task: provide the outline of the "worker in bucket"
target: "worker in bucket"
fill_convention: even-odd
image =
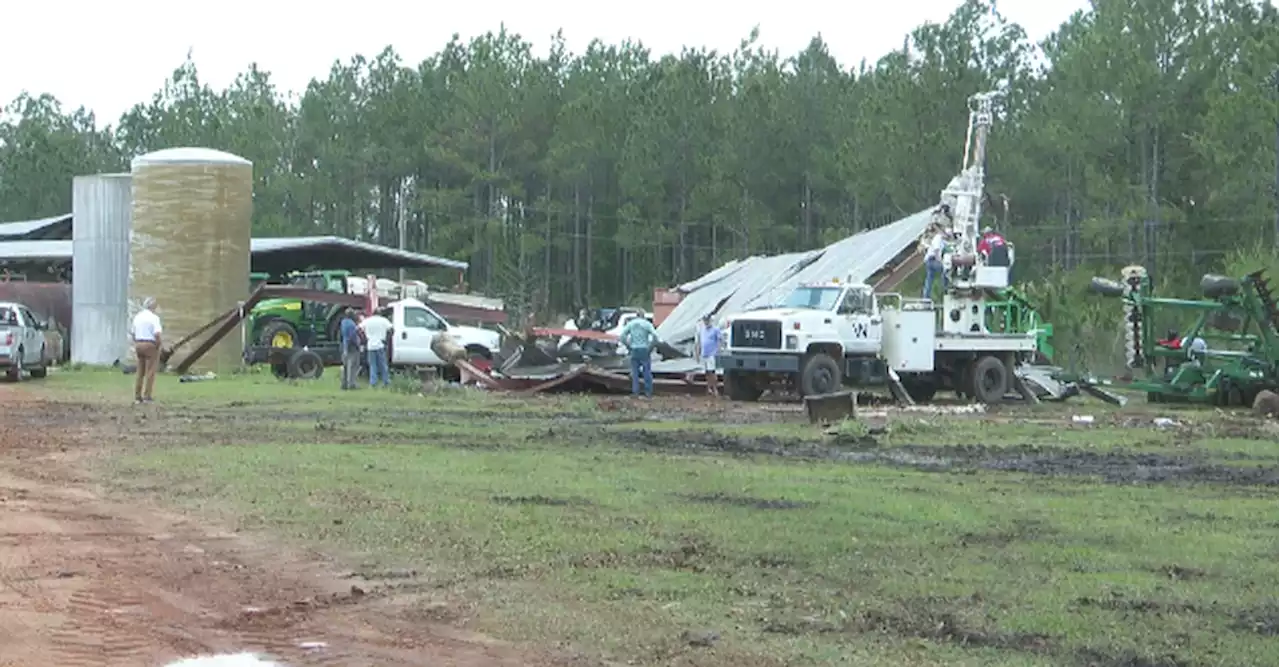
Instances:
[[[630,362],[632,397],[638,397],[640,392],[640,378],[643,374],[645,396],[651,398],[653,394],[652,359],[652,348],[659,338],[651,321],[643,317],[634,317],[628,321],[619,334],[619,341],[628,350]]]
[[[989,225],[982,230],[982,235],[977,245],[977,250],[984,259],[985,265],[996,267],[1008,267],[1009,281],[1012,282],[1012,259],[1006,239]]]
[[[946,246],[946,235],[941,226],[936,224],[931,226],[931,234],[925,250],[925,280],[922,294],[922,298],[932,300],[933,286],[936,279],[941,276],[945,284],[946,278],[942,259]]]
[[[717,359],[720,349],[722,337],[722,329],[714,323],[712,315],[708,314],[702,317],[702,325],[698,332],[697,357],[704,371],[707,393],[714,396],[719,396],[717,365]]]

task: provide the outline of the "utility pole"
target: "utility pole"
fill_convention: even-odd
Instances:
[[[409,184],[409,178],[404,178],[401,182],[397,199],[398,239],[398,247],[401,251],[405,250],[406,244],[406,190]],[[406,279],[406,274],[404,266],[399,269],[399,283],[403,286]]]
[[[1271,113],[1275,114],[1276,126],[1276,174],[1275,191],[1271,193],[1271,198],[1276,210],[1276,220],[1275,235],[1272,239],[1272,245],[1280,252],[1280,65],[1276,65],[1276,68],[1271,70],[1271,99],[1275,101],[1275,108]]]

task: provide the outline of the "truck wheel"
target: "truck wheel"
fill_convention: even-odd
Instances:
[[[304,379],[309,380],[318,378],[322,375],[324,366],[322,358],[314,351],[307,349],[297,350],[288,360],[288,376],[293,379]]]
[[[753,402],[759,399],[763,391],[757,387],[749,376],[739,371],[730,371],[725,374],[724,382],[726,395],[733,401],[740,401]]]
[[[259,344],[264,346],[278,348],[291,348],[297,345],[298,337],[297,330],[288,322],[281,320],[273,320],[264,326],[259,336]]]
[[[928,379],[916,378],[903,378],[901,382],[904,388],[913,401],[920,403],[927,403],[933,399],[938,389],[937,383]]]
[[[20,382],[23,378],[23,367],[22,360],[25,354],[23,348],[18,348],[16,355],[13,357],[12,364],[7,372],[7,378],[12,382]]]
[[[47,352],[45,348],[42,345],[40,357],[40,366],[30,369],[29,372],[32,378],[43,378],[47,377],[49,361],[46,356]]]
[[[803,396],[827,394],[837,391],[842,385],[840,368],[834,359],[824,353],[818,353],[809,357],[802,367],[799,386]]]
[[[1004,397],[1008,390],[1008,371],[1005,365],[999,358],[992,356],[985,356],[978,359],[972,369],[972,395],[978,402],[986,404],[995,404],[1003,401]]]

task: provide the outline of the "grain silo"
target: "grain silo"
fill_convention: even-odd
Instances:
[[[164,326],[164,344],[168,347],[248,297],[253,176],[251,162],[231,154],[204,148],[175,148],[154,152],[132,160],[133,214],[130,273],[130,313],[136,313],[144,297],[155,296]],[[193,370],[227,372],[241,364],[241,335],[237,327],[196,364]],[[193,343],[173,357],[178,360],[195,347]]]
[[[130,174],[100,174],[75,177],[73,181],[73,224],[71,361],[104,366],[128,358],[129,314],[128,302],[131,216],[132,212],[131,179]]]

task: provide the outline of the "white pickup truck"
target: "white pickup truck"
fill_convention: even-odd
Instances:
[[[473,358],[491,359],[500,346],[500,336],[497,332],[477,327],[453,325],[418,299],[407,298],[394,302],[380,309],[378,313],[392,322],[393,330],[390,341],[389,366],[407,367],[422,366],[443,366],[443,361],[432,349],[432,344],[438,335],[447,334],[470,353]]]
[[[21,381],[24,370],[29,371],[32,377],[39,378],[46,375],[50,357],[45,336],[48,327],[33,313],[25,306],[15,303],[0,303],[0,368],[10,381]]]

